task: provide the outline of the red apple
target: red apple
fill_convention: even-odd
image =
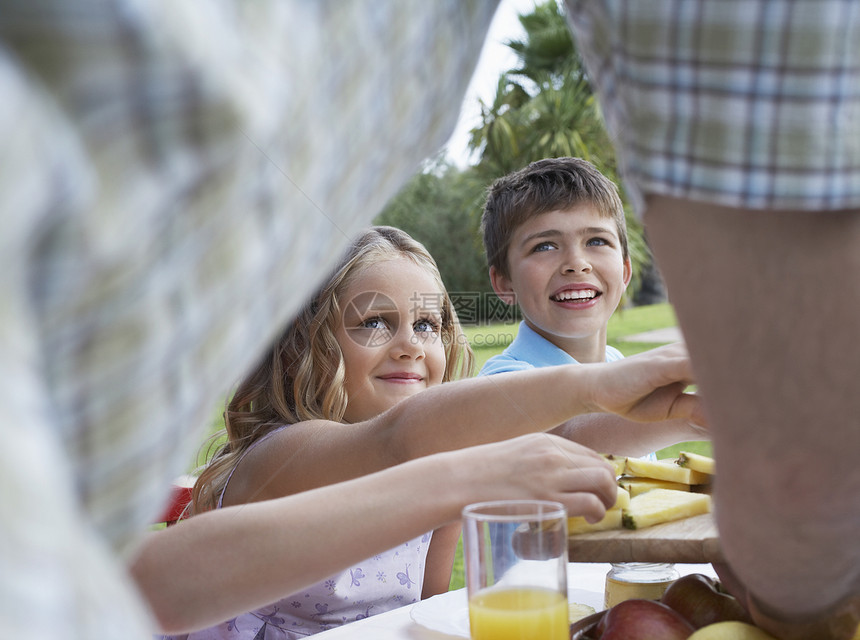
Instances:
[[[731,595],[720,590],[718,582],[707,576],[700,574],[691,574],[678,579],[672,583],[661,598],[661,602],[670,607],[680,614],[697,629],[717,622],[728,621],[737,621],[752,623],[750,616],[741,603]]]
[[[656,601],[641,599],[630,599],[619,603],[607,611],[599,623],[597,637],[601,640],[685,640],[696,630],[682,616],[667,606]]]

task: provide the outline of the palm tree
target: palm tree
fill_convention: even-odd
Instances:
[[[558,4],[551,0],[541,5],[536,5],[533,13],[520,15],[519,19],[526,33],[526,39],[519,41],[512,41],[507,44],[519,57],[521,65],[515,72],[540,84],[539,75],[548,74],[559,80],[563,80],[572,74],[583,75],[582,69],[575,51],[575,47],[565,20]]]
[[[499,175],[542,157],[573,155],[589,159],[602,170],[614,174],[614,158],[590,87],[563,15],[555,0],[536,6],[533,13],[519,16],[525,32],[525,39],[508,42],[508,46],[518,55],[518,66],[500,75],[495,98],[491,104],[481,104],[482,124],[471,131],[470,148],[478,154],[485,173]]]
[[[470,148],[479,159],[474,171],[486,182],[524,166],[530,162],[545,157],[576,156],[589,160],[605,175],[619,184],[614,151],[586,74],[560,6],[556,0],[549,0],[536,6],[533,12],[518,16],[526,35],[520,39],[506,43],[517,55],[518,65],[500,75],[495,96],[491,104],[481,103],[482,124],[470,131]],[[628,235],[635,276],[630,290],[637,291],[639,276],[649,268],[651,260],[640,222],[628,211]]]

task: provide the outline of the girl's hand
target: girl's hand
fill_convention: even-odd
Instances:
[[[465,449],[455,453],[462,456],[458,465],[468,465],[469,472],[475,477],[468,479],[469,502],[505,499],[537,499],[557,501],[565,505],[569,514],[585,516],[591,523],[599,520],[616,500],[617,488],[614,470],[608,462],[592,450],[561,437],[543,433],[533,433],[508,440]]]
[[[588,397],[592,399],[596,411],[615,413],[640,422],[649,422],[676,419],[688,420],[697,425],[707,425],[700,398],[696,394],[683,391],[693,382],[691,365],[685,346],[680,342],[648,351],[613,363],[588,365],[592,369],[586,380],[589,387]]]

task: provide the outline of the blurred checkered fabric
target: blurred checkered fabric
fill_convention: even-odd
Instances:
[[[565,0],[578,48],[601,100],[601,107],[616,142],[629,194],[641,210],[644,194],[653,193],[746,208],[826,210],[860,207],[860,31],[860,4],[853,0]]]
[[[0,636],[24,638],[143,638],[152,630],[118,562],[163,506],[171,478],[183,472],[225,395],[324,275],[347,242],[450,135],[497,3],[459,0],[203,2],[92,0],[0,1],[0,166],[0,345],[2,432],[0,459]]]

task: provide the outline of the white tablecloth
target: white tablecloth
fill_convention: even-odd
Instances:
[[[468,637],[468,619],[465,591],[461,589],[436,596],[430,599],[375,616],[315,635],[313,640],[450,640]],[[572,601],[592,606],[601,611],[605,577],[611,565],[602,563],[570,563],[568,572],[569,592]],[[676,568],[680,575],[699,573],[717,577],[710,564],[677,564]],[[416,617],[431,619],[430,623],[420,624],[412,619],[413,611],[418,606],[425,615]],[[448,633],[437,630],[443,627],[461,629],[460,633]],[[437,612],[441,612],[443,617],[438,618],[438,624],[431,621]]]

